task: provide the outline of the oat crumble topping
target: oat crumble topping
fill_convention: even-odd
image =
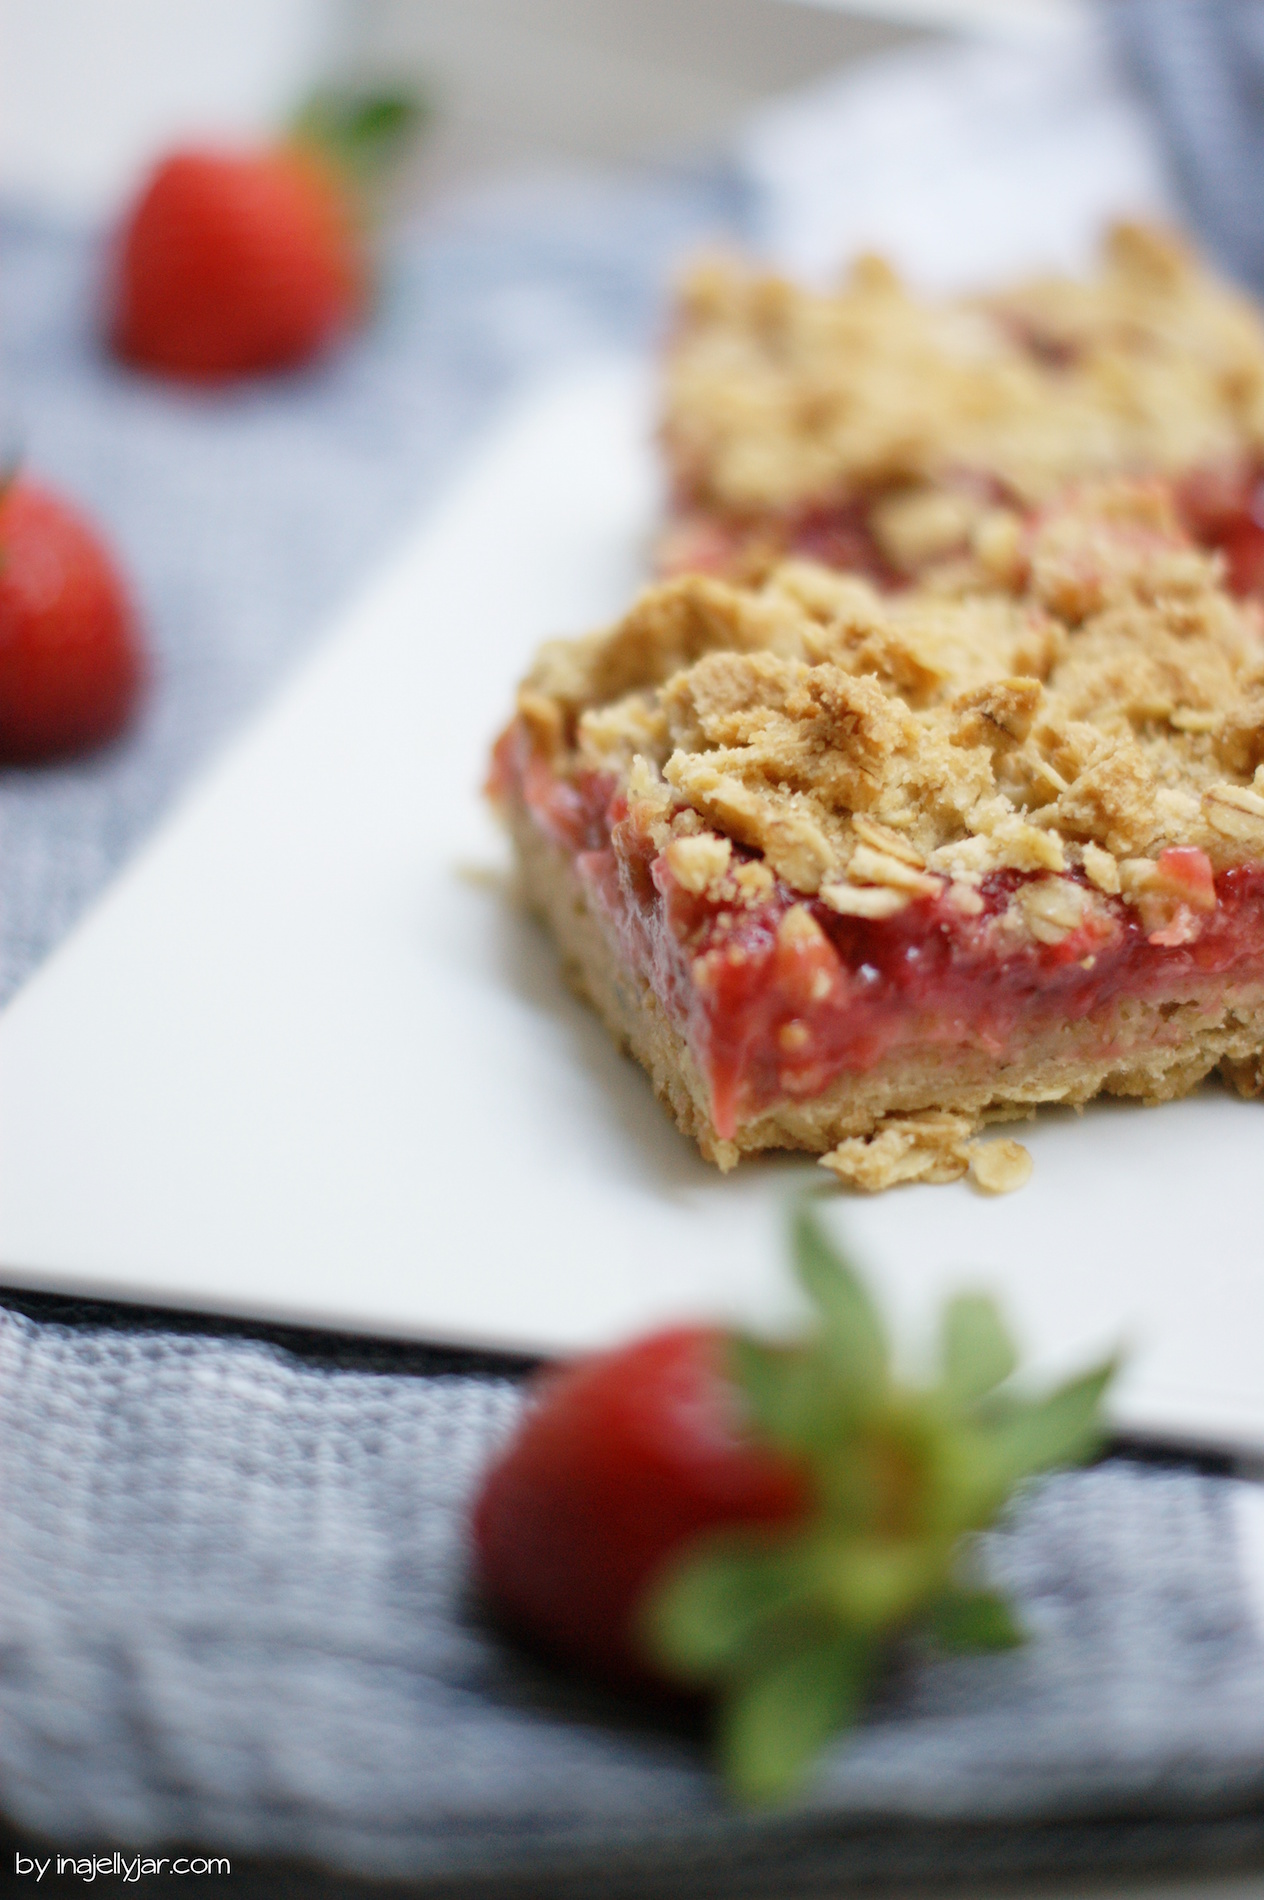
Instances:
[[[1161,484],[1116,482],[1082,489],[1024,525],[1019,564],[1005,587],[979,562],[949,590],[936,581],[890,596],[855,578],[798,562],[781,567],[757,590],[693,575],[651,587],[611,631],[543,648],[519,698],[520,714],[558,772],[611,771],[622,779],[683,886],[735,904],[760,901],[773,875],[845,916],[886,918],[919,896],[948,894],[968,916],[980,880],[1001,869],[1035,874],[1014,893],[1006,925],[1043,943],[1057,943],[1117,893],[1139,910],[1149,930],[1187,942],[1215,897],[1211,872],[1264,854],[1264,638],[1259,607],[1230,598],[1220,583],[1217,561],[1187,543]]]
[[[914,297],[880,259],[862,258],[836,295],[815,294],[732,261],[713,260],[695,268],[683,286],[667,367],[663,433],[681,511],[758,523],[815,503],[867,499],[867,528],[892,571],[911,576],[971,543],[1001,575],[1015,556],[1014,512],[1046,504],[1071,483],[1117,475],[1169,474],[1255,464],[1264,450],[1264,325],[1248,300],[1204,271],[1177,238],[1126,224],[1110,233],[1093,282],[1043,278],[997,294],[937,304]],[[758,545],[745,551],[756,572]]]

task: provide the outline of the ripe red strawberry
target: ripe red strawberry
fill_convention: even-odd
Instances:
[[[514,1441],[485,1483],[474,1520],[482,1578],[495,1601],[513,1622],[561,1655],[581,1662],[609,1680],[644,1683],[651,1670],[635,1634],[635,1613],[647,1586],[673,1552],[697,1534],[725,1525],[793,1522],[806,1508],[802,1467],[755,1441],[725,1362],[725,1340],[714,1329],[669,1330],[548,1376]]]
[[[167,156],[148,180],[121,233],[115,268],[109,338],[117,354],[136,365],[178,378],[207,382],[302,364],[348,334],[361,321],[367,302],[366,268],[346,191],[337,175],[312,152],[295,148],[245,154],[190,147]]]
[[[881,1323],[864,1289],[805,1208],[795,1223],[796,1267],[821,1316],[816,1332],[791,1345],[771,1346],[711,1329],[673,1329],[545,1376],[511,1443],[486,1476],[472,1519],[478,1572],[486,1596],[508,1623],[553,1653],[621,1686],[665,1683],[716,1697],[722,1755],[732,1789],[745,1800],[777,1799],[793,1787],[822,1741],[854,1721],[887,1644],[921,1623],[948,1649],[999,1648],[1020,1639],[1005,1602],[970,1575],[964,1538],[992,1522],[1027,1475],[1088,1455],[1100,1441],[1099,1401],[1114,1368],[1108,1364],[1036,1401],[1009,1388],[1016,1356],[990,1299],[963,1295],[944,1310],[938,1382],[914,1388],[895,1380]]]
[[[133,714],[145,673],[142,648],[127,588],[102,540],[78,511],[41,486],[21,478],[0,494],[0,763],[27,763],[94,747],[118,735]]]
[[[267,149],[240,151],[195,147],[174,151],[160,162],[125,220],[117,243],[106,324],[112,348],[125,360],[162,374],[202,383],[298,366],[332,347],[361,323],[369,307],[369,271],[361,224],[367,190],[395,159],[424,116],[422,103],[410,95],[343,96],[327,94],[316,97],[299,117],[289,141]]]

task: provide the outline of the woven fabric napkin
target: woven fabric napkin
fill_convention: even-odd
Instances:
[[[996,1657],[908,1663],[855,1737],[834,1747],[804,1808],[776,1820],[737,1820],[725,1810],[696,1741],[550,1674],[489,1634],[468,1591],[466,1513],[479,1467],[516,1417],[520,1389],[505,1377],[330,1369],[256,1341],[62,1327],[0,1312],[0,1444],[6,1446],[0,1612],[0,1798],[14,1818],[54,1840],[194,1841],[219,1854],[306,1854],[346,1868],[451,1881],[499,1873],[590,1873],[601,1891],[729,1892],[736,1867],[843,1878],[874,1862],[879,1837],[887,1874],[918,1872],[928,1824],[1062,1822],[1036,1845],[1055,1862],[1068,1854],[1068,1822],[1240,1814],[1264,1797],[1264,1648],[1239,1572],[1229,1483],[1192,1472],[1118,1462],[1042,1485],[989,1547],[993,1575],[1014,1593],[1033,1638],[1024,1650]],[[986,1866],[987,1844],[944,1837],[940,1868]],[[1109,1857],[1110,1830],[1098,1829],[1098,1857]]]
[[[1123,67],[1149,105],[1189,219],[1220,264],[1257,290],[1264,290],[1264,208],[1259,185],[1264,169],[1264,7],[1259,0],[1107,0],[1105,15]]]

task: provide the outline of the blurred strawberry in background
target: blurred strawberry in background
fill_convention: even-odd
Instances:
[[[115,354],[138,367],[190,382],[209,383],[301,366],[341,342],[363,322],[371,304],[371,272],[365,233],[371,191],[415,133],[423,115],[417,99],[403,95],[350,98],[321,94],[300,116],[286,142],[270,149],[243,151],[190,146],[170,153],[154,168],[120,230],[107,300],[107,334]]]
[[[175,377],[207,381],[302,364],[353,330],[366,306],[366,271],[348,206],[337,180],[301,154],[281,152],[250,156],[188,148],[166,158],[152,175],[125,230],[120,257],[110,339],[117,354],[136,365]]]
[[[128,589],[103,541],[81,513],[43,486],[23,478],[12,480],[0,496],[0,764],[31,763],[96,747],[117,736],[128,723],[140,699],[146,671],[142,644]]]

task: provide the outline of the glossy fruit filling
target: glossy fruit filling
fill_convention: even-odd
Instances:
[[[852,497],[834,502],[823,500],[783,514],[754,518],[731,516],[683,498],[678,504],[673,525],[662,546],[660,566],[665,573],[704,572],[723,574],[741,571],[749,550],[765,547],[779,558],[801,558],[858,574],[887,590],[908,583],[887,561],[870,526],[868,503]],[[1199,469],[1174,485],[1177,512],[1191,538],[1200,546],[1224,554],[1228,587],[1239,596],[1264,596],[1264,473],[1258,468],[1222,470]],[[998,506],[1020,506],[995,483],[962,476],[963,486],[986,490]]]
[[[901,585],[901,577],[883,555],[870,527],[867,504],[859,500],[813,502],[786,514],[759,517],[731,516],[706,506],[680,502],[659,548],[659,570],[666,576],[695,572],[725,575],[742,571],[752,558],[758,566],[769,560],[801,559],[857,574],[886,590]]]
[[[497,744],[492,795],[524,806],[541,833],[568,853],[589,901],[625,962],[645,980],[688,1045],[708,1088],[714,1128],[723,1140],[777,1102],[812,1099],[842,1077],[933,1050],[987,1055],[999,1065],[1021,1061],[1026,1048],[1065,1025],[1087,1026],[1077,1051],[1109,1057],[1128,1001],[1175,1007],[1264,982],[1264,865],[1237,866],[1215,875],[1201,850],[1169,849],[1157,861],[1166,880],[1167,898],[1139,906],[1093,891],[1081,924],[1053,942],[1040,941],[1022,920],[1021,890],[1032,874],[995,871],[964,897],[950,885],[882,920],[843,915],[777,881],[751,904],[685,889],[650,834],[651,812],[630,802],[610,775],[557,776],[516,722]],[[1153,1032],[1180,1041],[1182,1028]],[[1081,872],[1066,877],[1090,893]],[[735,847],[735,864],[756,855]]]
[[[1264,473],[1255,468],[1230,472],[1198,471],[1177,486],[1178,508],[1189,532],[1200,545],[1220,552],[1225,556],[1227,584],[1239,596],[1264,595]]]

